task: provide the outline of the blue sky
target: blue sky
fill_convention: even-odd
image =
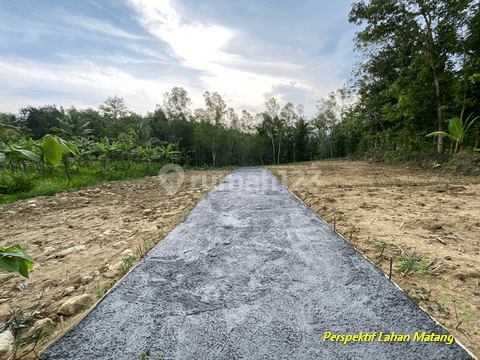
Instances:
[[[54,104],[69,109],[73,104],[77,109],[96,108],[106,99],[115,95],[123,97],[128,108],[142,115],[155,109],[155,104],[163,104],[163,94],[175,86],[184,87],[193,102],[191,110],[204,106],[203,93],[217,91],[239,116],[244,108],[254,114],[264,110],[264,102],[274,96],[282,107],[288,100],[297,105],[303,103],[307,117],[314,115],[316,101],[339,88],[347,81],[355,56],[352,51],[356,26],[348,23],[348,14],[351,8],[351,1],[292,1],[148,0],[0,1],[0,111],[15,113],[22,107]]]

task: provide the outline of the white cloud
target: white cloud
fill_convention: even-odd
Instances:
[[[145,109],[153,110],[156,102],[161,102],[163,94],[177,84],[173,81],[144,80],[135,78],[128,73],[113,67],[102,67],[88,61],[73,65],[44,64],[36,62],[12,60],[0,58],[0,87],[4,89],[10,88],[13,92],[21,94],[22,89],[32,89],[37,88],[47,91],[63,92],[66,96],[77,103],[77,99],[96,98],[95,102],[87,105],[95,108],[109,96],[117,95],[124,98],[128,107],[136,112],[145,113]],[[16,112],[19,108],[31,103],[28,96],[8,96],[9,100],[4,99],[2,111]],[[48,101],[64,106],[56,98],[55,101]]]
[[[98,20],[99,19],[89,17],[70,15],[63,15],[63,18],[69,22],[86,28],[94,32],[99,32],[116,37],[120,37],[124,38],[137,40],[146,39],[145,37],[138,36],[130,34],[122,30],[117,28],[106,22]]]
[[[274,66],[283,69],[299,70],[303,66],[280,61],[276,62],[258,62],[235,55],[229,54],[222,50],[233,37],[238,34],[233,30],[219,25],[200,23],[190,19],[184,19],[172,5],[169,0],[127,0],[128,4],[138,13],[138,22],[153,35],[169,44],[171,51],[171,55],[181,59],[182,65],[207,72],[201,79],[209,88],[202,90],[216,91],[222,95],[224,94],[228,105],[237,108],[241,104],[252,104],[261,103],[265,93],[269,92],[277,85],[290,80],[282,77],[274,77],[270,75],[241,70],[241,65]],[[201,98],[192,94],[193,106],[203,106],[203,102],[196,105],[195,100]],[[233,70],[229,65],[237,65]]]
[[[0,57],[0,85],[3,111],[15,112],[29,104],[53,103],[67,107],[73,104],[78,107],[87,105],[95,108],[110,95],[122,96],[129,108],[141,114],[154,109],[156,103],[162,103],[164,92],[171,90],[173,86],[180,86],[187,90],[193,102],[192,108],[204,107],[203,93],[217,91],[239,115],[244,108],[252,112],[263,111],[264,101],[273,95],[280,104],[295,100],[305,105],[307,114],[314,111],[315,100],[342,85],[349,61],[350,45],[343,40],[341,50],[327,55],[315,54],[308,55],[300,43],[280,41],[275,42],[275,36],[263,36],[259,29],[255,34],[232,26],[230,22],[224,25],[199,21],[195,12],[187,17],[177,1],[165,0],[124,0],[134,12],[136,20],[147,32],[139,35],[130,33],[115,23],[97,18],[70,14],[58,7],[44,18],[31,19],[12,14],[0,14],[0,35],[0,47],[13,48],[24,47],[17,57]],[[79,53],[72,45],[88,39],[88,48]],[[301,33],[308,37],[311,25],[304,24]],[[52,96],[38,95],[35,89],[44,90]],[[21,60],[30,45],[28,56],[29,60]],[[97,7],[96,0],[86,0]],[[125,18],[121,18],[119,24],[125,23]]]

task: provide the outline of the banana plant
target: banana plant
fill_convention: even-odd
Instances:
[[[62,158],[62,148],[60,144],[60,138],[56,136],[47,135],[42,139],[34,144],[34,150],[38,158],[37,164],[42,167],[42,178],[44,177],[45,171],[45,165],[49,165],[58,166]]]
[[[27,140],[24,137],[19,143],[15,144],[11,140],[6,144],[2,142],[0,144],[0,162],[5,162],[3,161],[9,160],[13,171],[13,163],[16,162],[21,170],[22,163],[25,170],[25,161],[30,160],[34,162],[40,161],[40,157],[33,151],[34,144],[33,141]]]
[[[470,127],[476,120],[480,118],[480,115],[469,122],[469,120],[473,113],[464,121],[466,122],[462,123],[461,119],[457,117],[456,118],[452,118],[448,120],[449,124],[448,126],[449,130],[449,134],[441,131],[434,132],[426,135],[426,137],[442,135],[449,137],[456,141],[455,153],[457,153],[459,143],[463,143],[462,142]]]
[[[19,245],[14,245],[14,246],[7,248],[0,247],[0,269],[7,271],[7,272],[18,273],[24,277],[28,279],[28,270],[32,270],[34,262],[31,256],[26,253],[26,248]]]
[[[117,150],[120,154],[120,156],[128,162],[132,161],[131,160],[132,154],[134,153],[135,145],[133,142],[129,141],[123,141],[117,145]]]
[[[12,135],[16,136],[22,134],[22,130],[17,127],[0,122],[0,138],[7,138]]]
[[[94,147],[96,151],[98,151],[101,155],[101,157],[105,159],[105,173],[108,173],[109,168],[110,160],[112,160],[115,154],[118,150],[118,144],[115,142],[111,142],[110,139],[106,138],[101,138],[101,142],[99,143],[95,143]]]
[[[148,169],[149,171],[149,166],[151,162],[159,158],[161,155],[159,152],[158,148],[152,148],[148,146],[144,148],[140,145],[136,151],[136,152],[139,156],[141,159],[143,163],[145,175],[147,175]]]
[[[178,151],[173,151],[172,148],[172,144],[168,144],[168,146],[162,146],[161,145],[160,150],[167,161],[171,158],[172,158],[172,163],[176,155],[181,153]]]
[[[2,141],[0,141],[0,163],[2,163],[6,161],[6,153],[9,152],[9,149],[6,144]]]
[[[77,151],[78,159],[78,164],[79,164],[83,161],[87,166],[89,165],[90,155],[92,153],[95,151],[94,147],[95,143],[93,140],[84,138],[73,137],[73,141],[69,141],[76,146],[78,153]]]
[[[70,142],[60,138],[58,138],[58,141],[60,145],[61,149],[61,160],[64,165],[67,177],[70,182],[70,163],[69,156],[73,154],[73,155],[78,154],[78,150],[76,146],[73,142]]]

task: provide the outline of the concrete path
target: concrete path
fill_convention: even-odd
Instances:
[[[159,359],[448,359],[471,359],[467,352],[454,342],[448,345],[448,333],[419,308],[375,267],[333,231],[328,225],[296,198],[264,168],[242,168],[229,175],[224,182],[205,198],[178,227],[143,260],[125,279],[126,284],[118,284],[87,317],[43,354],[42,359],[136,359],[143,351],[163,352]],[[406,336],[391,342],[385,337],[394,333]],[[424,331],[423,342],[413,338],[417,332],[420,337]],[[334,335],[350,335],[343,338]]]

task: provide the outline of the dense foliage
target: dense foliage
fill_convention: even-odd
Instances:
[[[436,146],[437,153],[457,148],[455,139],[444,145],[442,133],[447,127],[445,123],[453,124],[457,121],[463,126],[468,117],[471,121],[480,115],[480,105],[478,101],[480,93],[480,5],[478,1],[464,0],[374,0],[367,2],[363,0],[353,4],[349,19],[353,23],[363,26],[363,30],[358,32],[356,39],[357,50],[362,56],[362,60],[356,65],[353,86],[358,97],[350,130],[354,129],[360,133],[359,151],[379,150],[430,151]],[[476,124],[473,131],[466,133],[462,140],[465,148],[470,149],[478,147],[480,125]],[[425,135],[438,131],[434,140],[426,139]]]

